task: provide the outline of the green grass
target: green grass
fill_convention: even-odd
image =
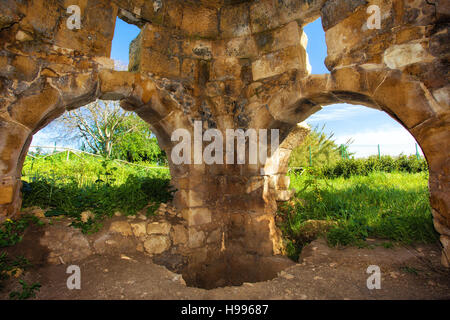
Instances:
[[[421,162],[412,157],[400,157],[396,159],[385,157],[380,160],[372,158],[363,161],[347,160],[335,166],[331,176],[316,168],[308,169],[302,174],[291,173],[291,186],[298,191],[293,200],[280,206],[279,213],[280,226],[286,239],[288,256],[296,258],[304,244],[311,240],[311,235],[305,236],[307,220],[327,220],[326,229],[319,230],[318,234],[325,234],[330,245],[351,245],[364,246],[366,238],[370,237],[386,239],[383,247],[390,248],[396,243],[432,242],[438,239],[433,227],[427,188],[428,172]],[[59,154],[51,157],[34,159],[27,158],[23,169],[24,193],[23,207],[37,206],[48,209],[46,216],[66,215],[74,218],[73,226],[81,228],[83,232],[94,232],[100,228],[102,220],[113,215],[116,210],[131,216],[147,206],[149,215],[158,207],[159,203],[170,201],[174,190],[170,189],[170,172],[166,169],[148,169],[85,155],[79,156],[71,155],[70,159],[66,160],[66,154]],[[81,213],[88,210],[96,216],[87,222],[81,222]]]
[[[134,166],[114,161],[108,161],[87,155],[78,156],[72,155],[68,161],[65,154],[61,154],[37,159],[27,158],[23,170],[23,208],[35,206],[50,210],[46,212],[46,216],[69,216],[75,219],[72,226],[80,228],[85,233],[96,232],[101,226],[101,222],[104,218],[113,216],[114,212],[119,211],[126,215],[133,215],[151,203],[153,209],[157,208],[159,203],[166,202],[172,198],[173,191],[170,186],[170,175],[168,169],[148,169],[141,166]],[[86,222],[81,222],[81,213],[85,211],[91,211],[96,217]]]
[[[326,233],[327,242],[331,245],[351,245],[364,246],[366,238],[371,237],[385,239],[398,243],[429,243],[437,240],[437,234],[433,227],[427,183],[428,179],[428,172],[413,173],[395,172],[390,173],[382,172],[372,172],[365,176],[352,176],[348,178],[341,177],[332,179],[320,178],[306,172],[301,175],[291,174],[291,186],[298,190],[293,201],[280,206],[279,214],[282,221],[280,225],[287,240],[287,254],[296,259],[305,243],[302,233],[302,227],[307,220],[325,220],[336,222]]]

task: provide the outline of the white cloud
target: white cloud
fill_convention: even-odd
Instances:
[[[366,107],[356,105],[344,104],[337,105],[332,105],[324,106],[322,110],[313,115],[307,119],[307,122],[314,122],[331,121],[348,119],[352,117],[355,117],[361,114],[366,113],[371,110]]]
[[[413,136],[408,131],[403,128],[398,128],[387,127],[375,130],[342,135],[336,135],[336,144],[346,143],[345,142],[352,138],[353,142],[350,146],[350,151],[355,153],[355,157],[366,157],[370,155],[376,155],[378,152],[378,145],[380,145],[381,155],[398,155],[402,153],[408,155],[417,153],[415,147],[416,142]],[[419,146],[419,153],[422,154]]]
[[[119,71],[128,71],[128,63],[124,62],[120,60],[114,60],[114,70]]]

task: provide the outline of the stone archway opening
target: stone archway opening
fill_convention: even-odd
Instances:
[[[387,243],[391,245],[398,243],[432,243],[438,246],[438,235],[434,229],[429,196],[427,163],[415,139],[403,126],[382,111],[360,105],[340,104],[332,104],[315,113],[306,120],[311,128],[315,128],[315,133],[300,146],[295,146],[290,158],[290,186],[298,191],[290,201],[280,207],[279,224],[287,241],[287,254],[296,261],[303,247],[320,236],[326,236],[330,245],[366,245]],[[333,144],[325,142],[335,140]],[[332,138],[327,138],[332,133]]]
[[[288,158],[294,144],[304,136],[305,129],[297,125],[326,104],[344,102],[367,105],[387,112],[413,134],[421,146],[430,166],[430,187],[434,221],[444,246],[442,263],[449,265],[448,164],[448,148],[441,143],[448,140],[448,89],[445,41],[447,12],[441,5],[421,1],[413,3],[406,1],[375,1],[384,13],[380,29],[366,29],[368,1],[238,1],[190,2],[175,0],[162,1],[156,5],[150,1],[78,1],[83,17],[83,28],[77,31],[69,30],[64,25],[67,16],[61,4],[2,2],[0,36],[5,45],[1,50],[0,65],[2,74],[0,89],[2,93],[0,121],[0,172],[1,176],[0,221],[16,214],[20,205],[20,169],[33,134],[67,109],[73,109],[97,99],[120,100],[122,108],[135,112],[149,123],[162,148],[170,154],[175,145],[171,134],[179,127],[193,133],[195,120],[203,121],[205,129],[280,129],[282,144],[266,165],[197,164],[177,165],[170,163],[173,184],[178,189],[174,202],[187,224],[186,254],[189,270],[199,270],[218,261],[226,264],[236,257],[248,255],[271,257],[281,252],[279,231],[273,221],[278,201],[288,200],[291,194],[286,176]],[[131,54],[131,72],[117,72],[106,66],[117,15],[142,28]],[[306,46],[302,26],[322,16],[328,48],[326,64],[331,74],[311,75],[306,64]]]

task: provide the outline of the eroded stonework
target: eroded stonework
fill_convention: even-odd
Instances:
[[[194,120],[203,121],[204,128],[229,129],[279,129],[282,143],[265,165],[170,165],[173,185],[178,189],[174,202],[189,226],[187,237],[176,241],[187,241],[189,265],[194,268],[222,259],[226,261],[243,254],[266,256],[281,253],[280,234],[274,223],[277,202],[290,199],[289,180],[286,176],[289,153],[308,134],[308,128],[299,124],[324,105],[343,102],[363,105],[385,111],[404,126],[418,141],[429,163],[431,202],[436,230],[440,233],[443,246],[442,263],[448,266],[450,261],[449,164],[450,155],[449,104],[449,24],[450,8],[448,1],[402,0],[318,0],[192,1],[170,0],[89,0],[9,1],[0,2],[0,219],[13,215],[20,209],[21,168],[33,134],[66,111],[82,106],[97,99],[120,100],[124,109],[134,111],[149,123],[162,148],[169,154],[176,143],[171,141],[172,132],[181,127],[193,133]],[[109,58],[116,16],[140,27],[142,33],[131,43],[129,71],[114,71]],[[302,27],[320,17],[325,31],[328,53],[326,64],[331,74],[311,75],[306,51],[307,39]],[[72,4],[81,8],[81,29],[69,30],[66,23],[70,15],[65,9]],[[377,4],[381,13],[381,29],[369,29],[367,7]],[[165,246],[162,237],[158,243]]]

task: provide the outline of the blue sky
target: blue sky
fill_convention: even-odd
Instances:
[[[377,153],[377,145],[381,144],[381,154],[397,155],[401,153],[410,154],[415,154],[415,140],[402,126],[383,112],[366,107],[346,104],[326,106],[320,111],[310,117],[307,121],[312,127],[325,125],[325,132],[333,132],[337,143],[344,143],[350,138],[354,141],[349,149],[354,152],[356,157],[363,157]],[[308,38],[308,54],[313,74],[321,74],[329,72],[324,64],[326,52],[325,36],[320,19],[304,27]],[[111,58],[117,61],[124,66],[128,65],[129,47],[130,42],[139,34],[139,30],[136,26],[128,24],[117,18],[115,33],[112,45]],[[50,126],[35,135],[32,145],[54,145],[56,134]]]
[[[416,141],[406,129],[387,114],[381,111],[362,106],[346,104],[328,105],[307,119],[308,125],[321,127],[325,125],[324,131],[329,133],[333,131],[336,143],[344,143],[351,138],[354,142],[351,144],[350,151],[355,152],[355,157],[364,157],[378,153],[378,144],[380,144],[381,154],[397,155],[401,153],[408,154],[414,154]],[[307,25],[304,29],[308,37],[308,45],[307,50],[313,74],[318,74],[329,73],[324,63],[327,54],[326,51],[325,34],[322,27],[320,18],[314,22]]]

